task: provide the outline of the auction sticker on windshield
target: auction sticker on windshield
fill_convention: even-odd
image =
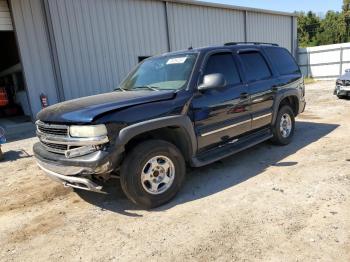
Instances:
[[[188,57],[175,57],[177,58],[172,58],[168,60],[166,64],[181,64],[185,62],[187,58]]]

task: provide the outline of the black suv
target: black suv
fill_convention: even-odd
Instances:
[[[203,166],[270,139],[277,144],[285,145],[291,142],[295,126],[295,117],[304,110],[305,106],[303,77],[297,64],[289,52],[285,49],[273,44],[257,43],[229,43],[222,46],[208,47],[168,53],[145,60],[134,69],[114,92],[69,101],[51,106],[38,113],[37,132],[40,142],[34,145],[34,151],[39,167],[51,177],[61,182],[66,186],[93,191],[103,191],[102,185],[112,177],[120,176],[121,187],[130,200],[146,208],[156,207],[172,199],[179,190],[185,178],[186,165],[194,167]]]

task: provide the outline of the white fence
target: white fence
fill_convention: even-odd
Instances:
[[[299,48],[298,53],[298,62],[304,76],[322,80],[330,79],[334,79],[338,77],[344,73],[346,69],[350,68],[350,43],[346,43],[342,44],[326,45],[322,46],[305,48]]]

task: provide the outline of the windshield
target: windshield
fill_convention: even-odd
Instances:
[[[145,89],[145,88],[156,91],[157,90],[177,90],[185,87],[189,79],[196,60],[197,54],[182,54],[180,55],[174,55],[151,58],[146,60],[138,66],[136,68],[123,82],[118,88],[122,90],[130,90]]]

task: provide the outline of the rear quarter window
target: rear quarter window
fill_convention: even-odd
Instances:
[[[299,74],[300,70],[293,57],[292,56],[286,49],[282,48],[266,48],[265,51],[281,76],[282,75]]]

